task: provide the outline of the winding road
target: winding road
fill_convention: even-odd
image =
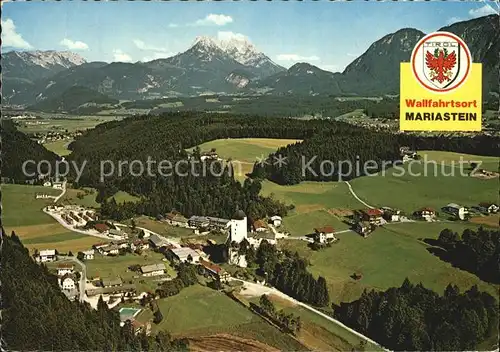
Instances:
[[[273,294],[278,296],[291,302],[296,305],[300,306],[311,311],[350,332],[360,338],[368,342],[381,348],[385,351],[391,352],[382,346],[378,343],[366,336],[347,326],[341,322],[326,314],[312,307],[289,296],[280,291],[273,287],[270,287],[239,279],[233,278],[235,280],[239,281],[243,283],[245,289],[252,292],[251,294],[247,293],[244,291],[241,292],[242,295],[252,295]]]
[[[371,209],[375,208],[374,207],[368,204],[359,198],[348,181],[344,181],[347,185],[349,189],[349,190],[354,197],[361,203],[367,207]]]

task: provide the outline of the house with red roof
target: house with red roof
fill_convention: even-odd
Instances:
[[[335,231],[333,227],[331,226],[323,226],[325,227],[315,228],[314,231],[314,237],[315,241],[321,243],[325,243],[329,241],[336,240],[335,236],[334,235]]]
[[[206,272],[210,275],[219,280],[222,282],[227,282],[230,278],[230,274],[218,265],[200,258],[199,263],[200,265],[204,267]]]
[[[413,214],[422,219],[429,221],[434,218],[436,217],[436,212],[434,209],[427,207],[423,207],[415,212],[415,213]]]
[[[369,209],[360,210],[361,219],[362,221],[366,221],[372,223],[378,224],[382,222],[382,218],[384,213],[381,209],[371,208]]]
[[[109,228],[106,224],[100,223],[96,224],[95,223],[94,227],[98,232],[103,233],[105,234],[109,232]]]

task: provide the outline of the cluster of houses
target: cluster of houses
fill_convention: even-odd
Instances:
[[[482,202],[477,205],[470,208],[454,203],[450,203],[440,209],[442,212],[450,215],[460,220],[466,220],[469,216],[473,210],[484,215],[495,214],[500,210],[500,207],[496,204],[492,202]],[[419,218],[428,221],[433,221],[437,216],[437,212],[433,209],[428,207],[424,207],[416,211],[414,215]]]
[[[47,211],[56,215],[60,216],[66,224],[71,225],[85,226],[88,222],[95,221],[99,218],[98,217],[95,211],[91,209],[88,210],[82,207],[77,206],[73,205],[64,206],[54,205],[50,205],[46,207]]]
[[[58,189],[62,190],[64,187],[64,186],[63,182],[56,181],[52,181],[48,180],[50,181],[45,181],[43,184],[43,186],[48,187],[55,188],[53,189]]]

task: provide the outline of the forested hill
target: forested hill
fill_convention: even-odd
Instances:
[[[443,296],[422,286],[422,284],[412,285],[407,278],[400,288],[391,288],[384,292],[365,291],[358,300],[348,303],[341,303],[340,307],[334,307],[335,317],[352,328],[374,339],[391,350],[400,351],[468,351],[475,350],[482,341],[498,334],[498,302],[490,294],[478,291],[477,286],[473,286],[466,292],[460,293],[458,287],[450,285],[446,288]]]
[[[425,137],[406,134],[392,134],[365,130],[342,134],[331,133],[330,129],[326,129],[303,142],[281,148],[269,156],[265,163],[254,164],[252,176],[261,179],[266,178],[280,184],[296,184],[306,180],[317,181],[333,181],[348,180],[368,174],[380,171],[384,166],[385,161],[390,168],[390,163],[400,159],[399,147],[407,146],[415,150],[439,150],[478,155],[495,156],[500,154],[500,139],[491,136],[481,135],[473,137],[457,137],[431,136]],[[279,158],[285,158],[287,164],[281,165],[274,162]]]
[[[119,206],[112,200],[101,208],[104,214],[118,219],[126,218],[138,213],[156,216],[175,209],[188,216],[199,214],[213,216],[230,217],[236,209],[242,209],[253,218],[274,214],[286,215],[287,208],[283,204],[259,195],[261,186],[258,178],[268,178],[280,183],[291,184],[307,179],[320,180],[324,179],[302,175],[302,155],[310,158],[317,156],[312,168],[319,174],[322,160],[334,162],[349,161],[354,165],[370,160],[389,162],[399,159],[399,146],[421,149],[434,149],[486,155],[498,152],[498,140],[487,136],[468,138],[423,137],[374,131],[340,122],[324,120],[306,120],[252,116],[231,116],[227,114],[211,114],[192,112],[183,112],[152,116],[141,116],[105,123],[87,132],[70,145],[73,152],[68,158],[80,165],[87,164],[79,181],[79,185],[99,188],[99,202],[107,199],[119,189],[141,197],[141,202]],[[248,180],[242,185],[234,179],[228,164],[218,166],[221,172],[207,172],[212,162],[200,163],[199,155],[194,155],[187,164],[187,149],[212,140],[227,138],[260,138],[303,139],[304,143],[297,143],[276,152],[287,157],[287,165],[281,168],[275,164],[253,173],[259,176],[252,181]],[[158,166],[164,160],[174,167],[167,168],[168,177],[158,171]],[[151,174],[147,170],[148,160],[154,161],[150,165]],[[346,176],[351,178],[363,175],[357,174]],[[270,163],[276,159],[271,155]],[[175,164],[181,166],[175,171]],[[101,175],[101,165],[105,174]]]
[[[32,160],[37,163],[43,160],[47,160],[52,166],[59,157],[28,137],[23,133],[18,131],[12,121],[6,120],[2,122],[0,129],[1,133],[1,147],[2,151],[1,166],[2,176],[10,179],[16,182],[24,182],[24,180],[34,178],[24,174],[22,166],[25,161]],[[26,169],[28,174],[37,172],[35,163],[26,164]],[[41,172],[45,172],[49,171],[47,167],[42,164]]]
[[[185,341],[171,340],[169,334],[161,333],[153,337],[142,335],[134,335],[132,326],[128,324],[121,328],[118,312],[107,308],[106,304],[101,300],[98,304],[98,309],[94,310],[86,303],[70,302],[59,288],[56,276],[49,273],[46,267],[35,263],[16,235],[7,236],[2,230],[1,282],[2,286],[2,338],[5,350],[74,351],[179,351],[185,349]]]

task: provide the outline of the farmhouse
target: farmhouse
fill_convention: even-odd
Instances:
[[[102,242],[100,243],[95,244],[92,246],[95,250],[99,250],[98,251],[103,248],[109,245],[110,244]]]
[[[497,204],[489,202],[481,202],[479,205],[480,207],[485,209],[486,212],[491,213],[496,213],[498,212],[500,208]]]
[[[97,231],[101,233],[106,234],[109,232],[109,227],[105,224],[101,223],[97,223],[99,224],[95,224],[94,227]]]
[[[367,221],[371,223],[380,224],[382,221],[383,212],[379,209],[368,209],[364,210],[360,211],[362,221]]]
[[[143,266],[140,269],[143,276],[153,276],[164,275],[165,273],[165,265],[161,263],[159,264],[155,264]]]
[[[66,274],[60,278],[60,285],[63,290],[71,290],[75,289],[75,279],[73,275],[71,274]]]
[[[315,228],[314,231],[315,232],[314,236],[314,240],[317,242],[321,243],[325,243],[328,241],[334,240],[336,239],[334,235],[335,230],[330,226],[324,226],[326,227],[319,228]]]
[[[252,225],[253,231],[256,232],[265,232],[267,229],[265,222],[261,220],[255,220]]]
[[[49,250],[43,250],[39,252],[39,255],[37,260],[40,262],[49,262],[53,261],[57,259],[56,255],[56,251],[53,249]]]
[[[355,231],[362,235],[362,236],[366,238],[373,230],[373,228],[374,226],[368,222],[357,222],[354,229],[355,229]]]
[[[452,215],[454,215],[460,219],[460,220],[464,220],[465,219],[465,215],[468,214],[468,210],[464,207],[454,203],[451,203],[442,208],[442,212],[443,211]]]
[[[201,162],[202,161],[209,160],[217,160],[218,158],[218,154],[214,151],[211,151],[207,152],[203,152],[200,157]]]
[[[276,214],[269,219],[269,223],[276,227],[277,227],[281,226],[282,222],[282,218]]]
[[[63,183],[61,182],[54,182],[53,184],[52,182],[52,187],[55,189],[63,189]]]
[[[200,259],[200,255],[194,250],[188,247],[184,247],[180,248],[173,248],[169,249],[180,262],[189,262],[198,263]]]
[[[414,214],[418,217],[425,220],[430,221],[434,218],[436,217],[436,213],[434,209],[428,207],[424,207],[416,211]]]
[[[99,251],[101,254],[106,255],[118,255],[119,253],[119,248],[118,246],[114,244],[110,244],[100,248]]]
[[[154,248],[158,248],[165,247],[169,244],[167,242],[157,235],[155,234],[154,234],[149,237],[149,241],[153,247]]]
[[[101,279],[101,283],[103,287],[116,287],[122,285],[122,281],[121,278],[117,277],[118,278],[110,279]]]
[[[171,212],[166,214],[165,219],[170,225],[183,227],[187,227],[188,225],[188,220],[183,216],[179,213],[175,212]]]
[[[127,237],[127,234],[121,230],[117,229],[111,229],[108,231],[108,235],[111,237],[113,237],[119,239],[123,239]]]
[[[400,210],[394,209],[387,207],[382,207],[381,209],[383,212],[383,217],[386,221],[395,222],[400,221],[400,218],[401,214]]]
[[[86,260],[90,260],[94,259],[94,255],[95,251],[91,249],[92,250],[83,251],[85,261]]]
[[[59,264],[57,267],[57,275],[59,276],[63,276],[67,274],[72,274],[74,269],[74,267],[72,264],[66,263],[68,264]]]
[[[225,282],[229,281],[230,277],[230,274],[224,270],[224,269],[217,265],[208,261],[201,259],[200,260],[200,264],[204,267],[206,272],[216,279],[222,281],[220,282]]]
[[[144,240],[140,240],[140,239],[135,241],[131,244],[131,248],[134,250],[138,249],[141,250],[146,250],[150,248],[149,242]]]
[[[199,228],[206,228],[209,226],[210,222],[208,218],[207,217],[199,216],[191,216],[188,221],[188,223],[190,227]]]
[[[129,242],[125,240],[121,240],[123,241],[119,241],[115,243],[119,248],[124,249],[129,247]]]

